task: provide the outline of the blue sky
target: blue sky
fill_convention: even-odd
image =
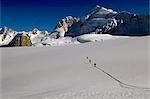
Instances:
[[[66,16],[70,15],[78,17],[82,17],[86,13],[92,8],[96,5],[105,6],[103,7],[111,8],[117,11],[125,11],[123,10],[129,11],[133,13],[147,14],[149,13],[149,9],[148,4],[149,4],[149,0],[1,0],[1,27],[6,26],[14,29],[18,31],[23,31],[21,30],[29,31],[36,27],[42,30],[46,30],[50,31],[54,28],[58,21]]]

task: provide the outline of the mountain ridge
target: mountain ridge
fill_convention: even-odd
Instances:
[[[52,45],[45,42],[55,42],[59,43],[66,42],[70,42],[79,36],[81,36],[87,34],[107,34],[111,35],[128,36],[145,36],[150,34],[149,27],[150,19],[149,21],[150,15],[141,15],[135,14],[128,12],[117,12],[110,9],[105,8],[98,5],[97,4],[94,8],[89,11],[86,15],[81,18],[77,18],[72,16],[68,16],[58,22],[54,29],[50,32],[46,31],[40,31],[40,30],[36,28],[31,31],[27,32],[23,31],[22,32],[18,32],[6,27],[1,28],[0,31],[0,46],[9,45],[10,42],[19,34],[24,37],[29,38],[32,44],[31,45],[41,44],[48,45]],[[18,42],[22,42],[22,38],[21,40]],[[60,41],[60,39],[62,40],[66,40],[64,41]],[[64,38],[66,39],[61,39]]]

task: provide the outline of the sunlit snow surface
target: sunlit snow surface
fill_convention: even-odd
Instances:
[[[2,99],[150,99],[150,90],[147,88],[150,88],[149,69],[149,50],[148,45],[149,37],[133,37],[131,38],[123,38],[111,39],[102,41],[86,43],[77,45],[62,46],[52,47],[37,47],[23,48],[25,47],[17,48],[1,48],[2,64]],[[88,63],[90,58],[92,64],[96,63],[98,67],[104,70],[108,73],[112,75],[119,80],[127,85],[120,86],[118,82],[102,72],[96,69]]]

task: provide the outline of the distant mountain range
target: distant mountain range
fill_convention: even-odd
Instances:
[[[150,19],[150,15],[139,15],[127,12],[118,12],[111,10],[113,9],[108,9],[97,5],[97,6],[87,13],[84,17],[80,18],[69,16],[59,21],[52,32],[42,31],[41,31],[36,28],[32,30],[34,31],[24,32],[26,31],[18,32],[13,30],[7,27],[4,27],[0,29],[0,46],[54,46],[70,44],[76,44],[81,43],[79,39],[84,36],[82,35],[88,35],[88,38],[91,33],[91,36],[96,35],[96,37],[101,38],[98,36],[102,36],[102,34],[112,35],[125,36],[145,36],[150,34],[149,28],[150,29],[149,23],[150,23],[149,17]]]

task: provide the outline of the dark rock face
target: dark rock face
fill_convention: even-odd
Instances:
[[[28,35],[17,34],[14,38],[7,46],[9,47],[22,46],[31,46],[32,44],[30,39]]]
[[[67,34],[66,32],[65,36],[69,36],[74,37],[84,34],[85,33],[81,33],[81,28],[86,24],[81,21],[78,21],[78,22],[74,24],[69,28]]]
[[[149,21],[150,16],[148,15],[138,15],[127,13],[120,13],[114,18],[117,20],[123,21],[123,23],[119,23],[115,30],[116,30],[115,32],[111,32],[112,35],[119,35],[134,36],[141,36],[150,35],[149,27],[150,19]]]

